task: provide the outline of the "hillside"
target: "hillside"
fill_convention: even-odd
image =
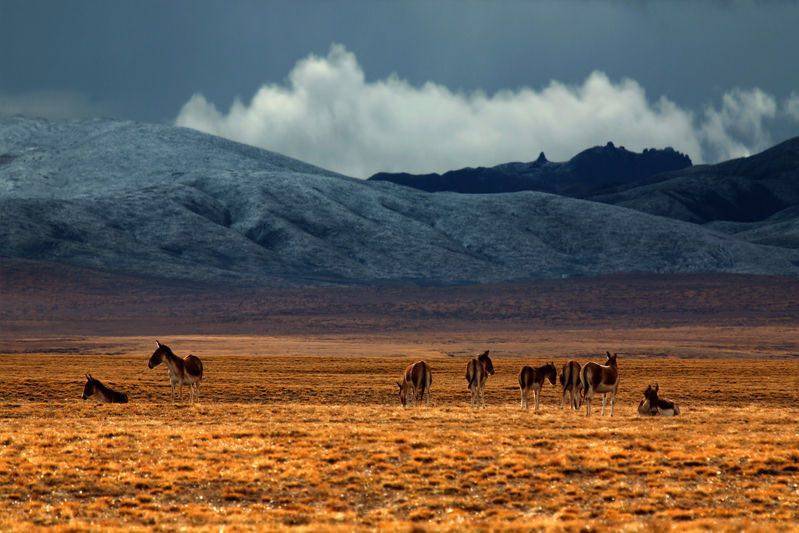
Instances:
[[[762,221],[790,207],[799,205],[799,137],[795,137],[753,156],[732,160],[713,165],[703,165],[656,176],[653,183],[634,184],[620,187],[613,193],[593,196],[595,200],[631,208],[649,213],[697,223],[706,223],[714,221],[749,222]]]
[[[650,176],[691,166],[691,158],[670,148],[661,150],[647,149],[641,153],[631,152],[622,147],[616,147],[610,142],[603,146],[598,146],[582,151],[567,162],[549,162],[542,152],[534,162],[513,162],[491,167],[466,168],[439,174],[416,175],[404,173],[378,173],[368,179],[375,181],[387,181],[429,192],[449,191],[475,194],[512,192],[528,190],[546,192],[581,198],[600,193],[611,187],[639,181]]]
[[[489,195],[431,194],[388,183],[355,180],[279,155],[182,128],[106,120],[52,122],[17,118],[0,120],[0,256],[73,265],[111,272],[170,279],[294,284],[416,282],[433,283],[477,282],[629,272],[725,272],[775,274],[799,274],[799,252],[748,243],[710,229],[610,205],[535,192]]]

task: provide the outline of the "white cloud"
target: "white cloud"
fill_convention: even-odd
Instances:
[[[799,122],[799,93],[792,92],[790,96],[785,100],[784,105],[784,109],[786,114],[795,121]]]
[[[776,108],[773,98],[757,89],[750,91],[735,90],[725,95],[719,109],[708,107],[701,119],[664,97],[651,101],[642,86],[630,78],[615,82],[599,71],[593,72],[578,86],[553,81],[541,89],[524,88],[490,94],[456,92],[431,81],[416,87],[394,75],[382,80],[367,81],[355,56],[340,45],[333,45],[325,58],[312,55],[296,63],[284,85],[263,85],[248,103],[236,100],[225,114],[197,93],[181,109],[176,124],[283,153],[352,176],[365,177],[377,171],[423,172],[532,159],[543,149],[550,160],[565,160],[584,148],[609,141],[634,149],[671,146],[690,155],[694,162],[744,154],[760,148],[769,138],[763,123],[774,116]]]
[[[93,102],[81,94],[67,91],[35,91],[24,93],[8,94],[0,93],[0,116],[8,116],[19,115],[52,119],[88,118],[104,114],[105,107]]]
[[[723,95],[721,108],[708,107],[705,111],[704,120],[701,129],[707,155],[710,160],[722,160],[750,155],[755,152],[768,148],[773,142],[765,124],[766,120],[776,118],[777,106],[775,98],[756,88],[748,91],[734,89]]]

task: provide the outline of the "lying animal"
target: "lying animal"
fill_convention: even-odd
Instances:
[[[658,396],[659,386],[656,382],[655,386],[649,385],[644,392],[644,399],[639,403],[638,410],[639,415],[644,416],[676,416],[680,414],[680,409],[674,401],[666,398],[661,398]]]

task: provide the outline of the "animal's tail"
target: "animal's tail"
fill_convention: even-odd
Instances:
[[[465,377],[467,382],[467,386],[471,389],[477,382],[478,377],[477,376],[477,372],[475,367],[477,366],[476,360],[472,360],[467,366]]]
[[[570,381],[567,375],[570,371],[570,364],[569,366],[568,364],[563,366],[562,372],[559,379],[561,385],[564,386]]]
[[[588,378],[587,374],[588,366],[586,365],[581,369],[579,377],[580,379],[580,392],[583,399],[586,395],[589,387],[588,382]]]

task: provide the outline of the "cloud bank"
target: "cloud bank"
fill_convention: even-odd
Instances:
[[[378,171],[438,172],[455,168],[532,160],[543,150],[550,160],[565,160],[587,147],[611,141],[633,150],[670,146],[688,154],[696,162],[708,162],[747,155],[770,146],[767,122],[779,114],[775,98],[758,89],[733,89],[724,94],[719,105],[709,105],[698,115],[663,97],[650,99],[641,85],[632,79],[613,80],[599,70],[592,73],[580,84],[570,85],[552,80],[546,87],[502,91],[489,95],[480,92],[462,93],[432,82],[416,87],[394,75],[382,80],[368,81],[354,54],[339,45],[332,45],[326,57],[311,55],[297,62],[284,84],[263,85],[248,103],[236,100],[226,112],[221,112],[201,94],[195,94],[184,104],[176,120],[176,124],[282,153],[356,177],[366,177]],[[799,102],[792,108],[787,104],[779,112],[799,111]]]

